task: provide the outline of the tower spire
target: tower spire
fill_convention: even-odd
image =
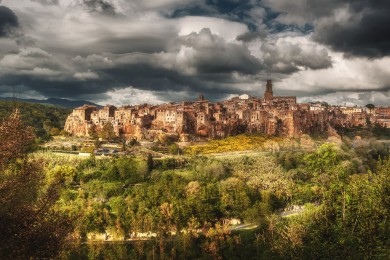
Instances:
[[[272,100],[273,98],[273,92],[272,85],[273,87],[272,80],[268,79],[267,80],[266,89],[264,95],[264,99],[268,100]]]

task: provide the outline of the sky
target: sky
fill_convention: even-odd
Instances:
[[[157,0],[0,0],[0,96],[12,96],[15,91],[22,98],[44,98],[53,97],[92,101],[101,104],[112,104],[116,105],[150,103],[154,104],[175,101],[196,99],[200,93],[213,102],[245,93],[254,96],[263,97],[266,78],[272,79],[274,84],[274,95],[296,95],[299,102],[324,101],[334,104],[363,105],[370,103],[377,105],[390,105],[390,1],[378,0]]]

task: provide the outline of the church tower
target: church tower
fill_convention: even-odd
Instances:
[[[267,80],[266,89],[265,93],[264,94],[264,99],[267,100],[271,100],[273,99],[272,80]]]

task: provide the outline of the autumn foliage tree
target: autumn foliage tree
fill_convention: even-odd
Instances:
[[[0,126],[0,169],[2,169],[6,166],[12,161],[18,158],[26,159],[26,155],[29,149],[34,142],[35,136],[32,127],[25,127],[23,123],[21,122],[18,110],[7,119],[2,122]]]
[[[106,139],[108,141],[116,136],[113,125],[109,122],[108,122],[106,123],[105,123],[100,133],[101,138]]]
[[[17,111],[0,123],[0,233],[0,259],[21,258],[45,258],[52,257],[56,254],[68,232],[71,230],[67,220],[53,211],[52,207],[57,200],[59,195],[59,190],[61,183],[60,179],[55,180],[48,184],[45,183],[45,176],[42,170],[42,163],[29,157],[28,153],[34,141],[35,137],[33,129],[24,125],[20,119],[18,111]]]

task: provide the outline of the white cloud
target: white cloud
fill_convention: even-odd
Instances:
[[[22,74],[34,76],[43,77],[52,77],[60,75],[60,73],[59,71],[55,71],[48,68],[43,68],[37,67],[35,68],[31,69],[33,70],[20,71],[21,73]]]
[[[104,103],[113,104],[118,106],[123,105],[133,105],[145,103],[154,104],[161,104],[167,101],[161,99],[159,95],[152,91],[147,91],[136,89],[132,87],[128,87],[121,89],[117,89],[107,92],[104,98],[104,101],[97,100],[97,102]]]
[[[100,78],[98,74],[94,72],[89,71],[87,72],[78,72],[74,74],[74,78],[81,80],[96,79]]]
[[[52,55],[43,50],[39,48],[23,48],[19,49],[18,53],[14,53],[6,54],[0,61],[0,67],[3,73],[10,72],[14,72],[18,73],[18,70],[22,70],[26,71],[27,70],[42,69],[46,68],[51,70],[60,68],[62,66],[59,61],[55,59]]]
[[[330,104],[339,105],[349,105],[349,106],[353,105],[364,106],[370,103],[380,106],[387,106],[389,103],[390,95],[390,91],[384,91],[380,92],[376,91],[352,92],[336,92],[338,91],[332,93],[319,95],[309,96],[299,98],[298,101],[303,103],[313,101],[324,101]]]
[[[71,59],[75,62],[75,63],[81,66],[87,67],[102,68],[109,67],[113,65],[113,61],[109,58],[106,56],[96,54],[92,54],[85,57],[83,57],[79,55]]]
[[[243,34],[249,30],[246,25],[241,23],[225,20],[220,18],[188,16],[177,20],[177,25],[179,29],[179,36],[187,35],[193,32],[200,32],[204,28],[209,28],[213,34],[216,34],[221,37],[228,41],[233,41],[239,35]]]
[[[320,70],[303,70],[283,79],[277,83],[277,88],[283,90],[287,90],[291,93],[294,91],[307,93],[307,95],[318,97],[319,93],[337,96],[337,99],[343,100],[349,98],[345,95],[339,96],[339,91],[346,92],[355,92],[357,93],[384,90],[390,86],[390,58],[384,58],[375,60],[371,60],[363,58],[348,59],[344,59],[342,53],[331,53],[333,64],[332,68]]]

